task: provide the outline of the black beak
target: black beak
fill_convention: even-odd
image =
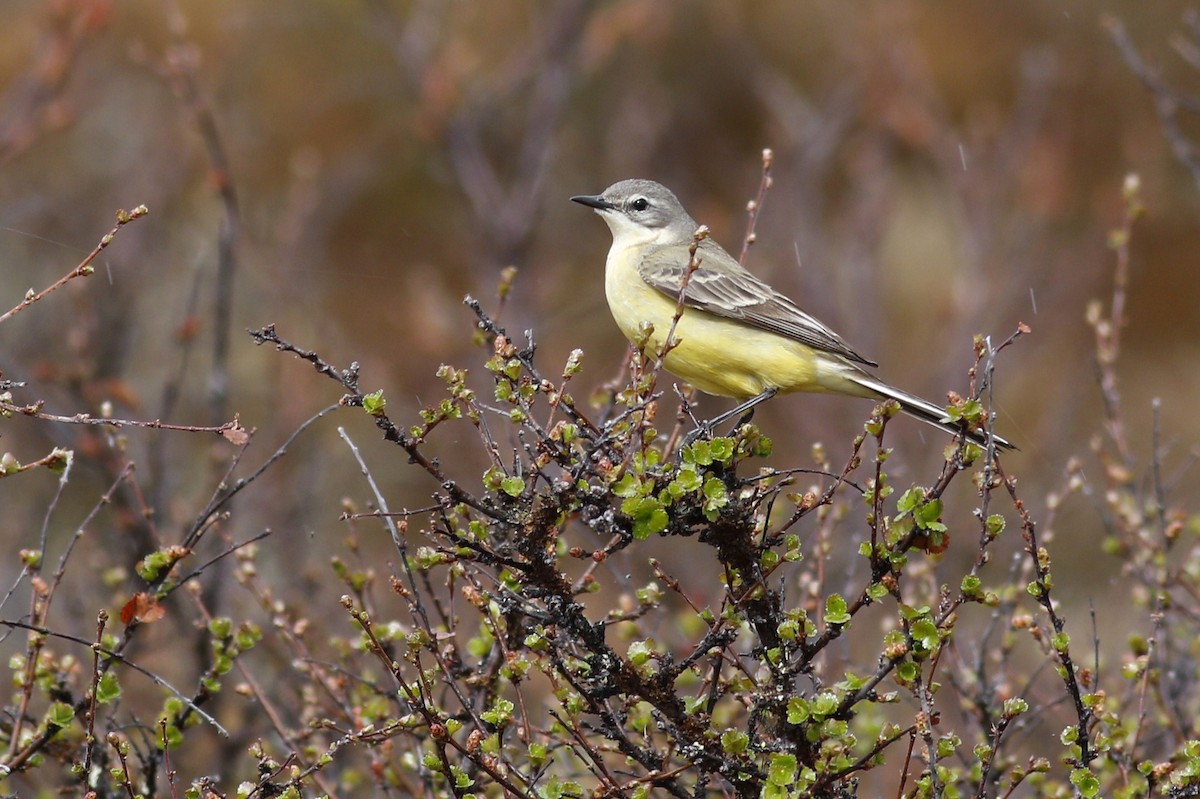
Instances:
[[[618,207],[614,204],[604,199],[602,195],[578,195],[570,198],[570,200],[599,210],[611,210]]]

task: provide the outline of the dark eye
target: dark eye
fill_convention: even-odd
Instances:
[[[644,197],[637,197],[630,203],[630,207],[635,211],[640,212],[645,211],[650,205],[649,201]]]

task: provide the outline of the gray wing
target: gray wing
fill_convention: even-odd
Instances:
[[[704,240],[696,253],[702,262],[688,282],[684,305],[723,317],[743,321],[758,328],[787,337],[820,350],[836,354],[854,362],[873,367],[878,365],[855,351],[839,336],[818,320],[801,309],[792,301],[746,270],[714,241]],[[678,298],[688,259],[686,244],[653,248],[638,265],[638,272],[645,282],[674,300]]]

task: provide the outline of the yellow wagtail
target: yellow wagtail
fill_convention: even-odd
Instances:
[[[877,380],[861,368],[878,366],[851,348],[835,332],[747,270],[714,241],[704,237],[695,253],[700,266],[687,278],[683,312],[674,330],[677,345],[667,352],[663,365],[672,373],[706,393],[744,400],[740,405],[709,425],[721,422],[781,392],[808,391],[897,401],[905,412],[925,422],[957,434],[962,426],[946,421],[946,409]],[[607,223],[614,237],[606,260],[605,288],[608,304],[618,326],[629,340],[634,342],[644,321],[654,325],[647,347],[661,353],[678,308],[679,295],[690,265],[690,251],[698,226],[669,188],[650,180],[635,179],[618,182],[599,195],[571,197],[573,201],[592,207]],[[970,439],[986,445],[987,435],[969,430]],[[1013,445],[996,435],[995,445],[1009,450]]]

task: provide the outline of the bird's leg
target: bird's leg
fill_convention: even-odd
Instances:
[[[772,387],[745,401],[728,411],[707,422],[700,425],[687,436],[684,441],[684,446],[689,445],[699,438],[711,436],[716,428],[730,419],[740,415],[739,422],[734,426],[735,430],[750,420],[757,405],[775,396],[778,392],[777,388]]]
[[[730,436],[744,425],[752,421],[756,409],[752,407],[746,411],[730,429]]]
[[[752,419],[755,410],[758,405],[774,397],[778,392],[777,388],[772,387],[765,390],[761,393],[741,403],[710,422],[709,426],[714,429],[721,424],[736,416],[740,416],[739,420],[733,429],[735,430]]]

